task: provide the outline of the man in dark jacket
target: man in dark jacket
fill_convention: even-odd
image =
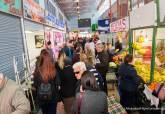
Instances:
[[[100,42],[96,44],[96,52],[97,50],[96,58],[96,65],[95,66],[97,70],[101,75],[104,81],[104,90],[107,94],[108,92],[107,91],[107,87],[106,74],[108,70],[109,56],[107,52],[108,51],[104,51],[104,44],[103,46],[102,42],[98,41]]]

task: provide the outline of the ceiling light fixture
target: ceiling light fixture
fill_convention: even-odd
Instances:
[[[79,0],[75,0],[74,2],[79,2]]]
[[[79,5],[78,7],[77,5],[76,9],[80,9]]]

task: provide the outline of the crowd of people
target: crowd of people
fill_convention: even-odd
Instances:
[[[112,50],[112,45],[108,43],[104,43],[97,37],[85,40],[81,39],[73,40],[68,40],[60,50],[57,58],[55,58],[54,54],[51,48],[51,43],[49,40],[47,43],[47,48],[41,50],[40,54],[37,58],[35,70],[33,74],[34,78],[33,79],[34,82],[32,86],[34,100],[37,107],[39,112],[40,111],[44,114],[56,114],[57,110],[57,103],[62,101],[64,105],[65,114],[108,114],[108,103],[107,98],[108,94],[106,76],[107,72],[109,68],[109,63],[112,59],[114,54],[114,50]],[[130,114],[132,111],[128,109],[128,107],[132,108],[138,106],[138,94],[137,92],[141,83],[145,84],[137,74],[137,72],[132,64],[133,56],[128,54],[124,59],[118,70],[118,89],[120,97],[120,101],[121,105],[125,108],[128,114]],[[30,114],[30,104],[28,100],[21,89],[13,82],[1,74],[0,77],[0,113],[5,114]],[[118,39],[115,45],[115,50],[120,51],[122,50],[122,44]],[[165,98],[165,94],[161,94],[161,98],[162,102]],[[158,97],[159,95],[158,91],[157,93]]]
[[[34,96],[36,103],[43,114],[56,114],[57,103],[61,101],[64,103],[65,114],[76,114],[74,113],[81,114],[104,114],[108,113],[107,96],[108,92],[107,91],[106,72],[108,71],[109,56],[108,51],[105,51],[105,45],[98,38],[94,44],[92,38],[86,41],[79,39],[76,41],[71,40],[67,41],[65,45],[59,50],[58,58],[55,58],[52,52],[51,45],[50,41],[47,42],[47,48],[42,50],[36,62],[36,66],[34,74],[34,79],[33,90]]]

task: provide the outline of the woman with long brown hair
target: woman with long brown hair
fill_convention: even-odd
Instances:
[[[58,89],[60,84],[58,80],[58,77],[56,71],[55,66],[52,61],[51,57],[49,53],[46,49],[43,49],[41,52],[40,57],[39,55],[39,60],[37,68],[39,70],[35,70],[36,72],[34,74],[34,86],[36,90],[36,96],[37,94],[36,101],[38,102],[39,106],[42,110],[42,113],[45,114],[56,114],[56,109],[58,93]]]

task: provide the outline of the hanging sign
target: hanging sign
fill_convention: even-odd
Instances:
[[[121,19],[111,23],[110,26],[110,31],[113,32],[119,32],[127,30],[126,29],[126,19],[124,18],[125,19]]]
[[[12,14],[20,16],[22,15],[21,1],[23,0],[0,0],[0,11],[1,11]]]
[[[45,23],[44,14],[44,9],[38,4],[33,0],[23,0],[24,4],[23,2],[24,6],[23,4],[24,12],[24,17],[32,20],[40,23]]]

